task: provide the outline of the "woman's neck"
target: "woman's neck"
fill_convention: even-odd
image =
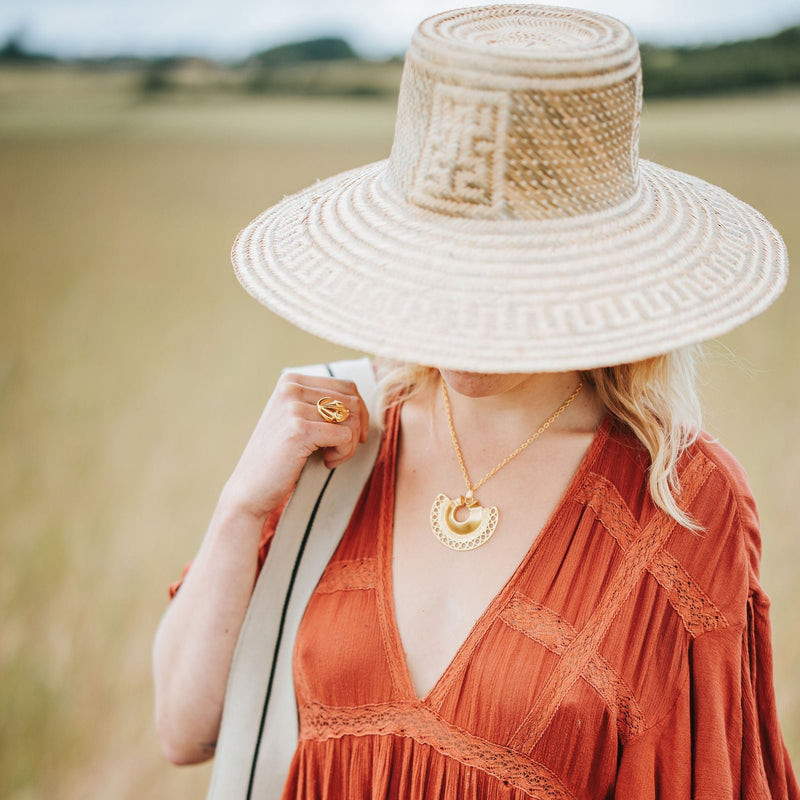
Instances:
[[[459,434],[496,437],[505,440],[524,439],[559,408],[578,386],[581,380],[578,372],[519,374],[488,374],[440,370],[446,385],[454,424]],[[558,427],[583,430],[596,428],[602,415],[602,408],[591,387],[584,384],[580,393],[558,420]],[[434,409],[438,420],[445,414],[441,388],[437,385]]]

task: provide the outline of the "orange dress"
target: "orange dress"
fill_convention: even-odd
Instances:
[[[294,669],[301,735],[282,800],[492,800],[496,798],[668,800],[740,798],[786,800],[800,797],[778,726],[772,681],[768,601],[758,583],[760,544],[755,507],[740,466],[720,446],[701,441],[681,461],[682,502],[706,529],[700,536],[688,532],[652,505],[646,487],[647,456],[629,431],[607,416],[558,507],[511,578],[486,609],[438,682],[422,700],[415,696],[394,614],[391,569],[394,472],[399,413],[392,409],[377,464],[343,538],[309,602],[295,642]]]

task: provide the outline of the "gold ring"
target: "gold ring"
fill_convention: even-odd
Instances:
[[[344,404],[339,400],[328,397],[322,397],[317,401],[316,406],[318,412],[325,421],[333,423],[340,423],[344,421],[349,417],[350,413]]]

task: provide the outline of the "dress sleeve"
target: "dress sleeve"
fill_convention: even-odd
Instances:
[[[780,730],[773,684],[773,665],[769,616],[769,598],[759,590],[750,596],[748,606],[747,640],[742,647],[742,711],[743,717],[742,796],[756,797],[768,787],[769,793],[765,797],[798,799],[800,793]]]
[[[687,659],[675,701],[663,718],[633,739],[622,744],[614,800],[792,800],[800,800],[800,792],[779,726],[774,688],[769,601],[760,584],[761,538],[757,510],[743,470],[728,453],[717,448],[715,457],[730,493],[726,498],[721,488],[707,501],[707,529],[698,546],[712,548],[716,540],[725,553],[701,549],[703,564],[715,564],[708,586],[710,594],[724,599],[727,626],[689,638],[684,645]],[[734,509],[734,516],[714,515],[714,509]],[[715,519],[724,520],[722,529]]]
[[[257,578],[261,570],[268,554],[274,534],[281,516],[288,502],[289,496],[275,509],[269,514],[262,529],[257,558]],[[181,585],[191,567],[192,562],[190,561],[183,568],[180,578],[168,586],[170,600],[174,597]]]
[[[688,653],[689,664],[688,675],[669,714],[654,726],[622,746],[615,795],[616,800],[717,800],[740,797],[749,800],[798,800],[800,793],[779,727],[772,676],[773,672],[769,617],[769,599],[759,588],[748,597],[745,626],[704,633],[692,641]]]

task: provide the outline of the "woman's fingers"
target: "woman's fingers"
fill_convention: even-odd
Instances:
[[[292,489],[308,457],[316,450],[320,450],[325,464],[332,469],[353,456],[359,443],[366,440],[370,417],[354,383],[333,378],[315,377],[288,373],[282,375],[256,426],[227,484],[228,495],[254,513],[265,515],[280,503]],[[324,396],[340,401],[349,411],[347,419],[338,423],[325,421],[317,409],[317,402]]]
[[[287,437],[293,444],[310,452],[317,449],[334,448],[345,450],[354,448],[358,441],[357,423],[348,421],[336,424],[323,421],[308,404],[297,403],[292,406],[291,415],[287,424]]]
[[[328,428],[318,429],[323,434],[315,444],[322,448],[334,446],[346,457],[352,456],[358,443],[366,440],[368,432],[369,416],[366,406],[354,383],[333,378],[314,378],[307,376],[286,373],[281,380],[281,390],[286,399],[291,400],[296,414],[302,418],[323,423]],[[338,423],[325,421],[319,413],[317,403],[323,396],[342,403],[349,413],[347,419]],[[353,431],[354,436],[343,444],[324,441],[330,437],[337,438],[329,428],[343,428]]]

